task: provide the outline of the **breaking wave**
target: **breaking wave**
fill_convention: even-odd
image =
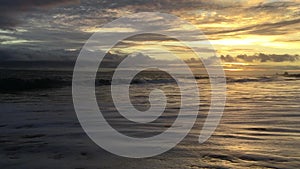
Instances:
[[[31,90],[38,90],[71,86],[72,84],[71,78],[56,77],[44,78],[18,78],[0,78],[0,92],[24,91]],[[283,81],[300,80],[300,74],[284,76],[276,76],[254,77],[227,77],[226,80],[227,83],[235,83],[266,82]],[[176,84],[175,80],[171,78],[160,78],[153,77],[149,78],[138,78],[131,80],[131,84],[137,85],[152,84]],[[96,86],[111,85],[111,79],[102,78],[96,79],[95,84]],[[203,76],[195,77],[199,82],[202,80],[209,80],[209,77]],[[118,84],[123,84],[125,81],[121,79],[117,80]]]

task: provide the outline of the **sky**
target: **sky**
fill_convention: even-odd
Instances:
[[[121,28],[112,28],[109,30],[100,30],[102,26],[120,17],[139,12],[161,12],[175,15],[195,25],[199,30],[203,32],[223,61],[230,62],[279,62],[299,64],[300,44],[300,0],[254,0],[250,1],[242,0],[212,0],[208,1],[204,0],[13,0],[0,0],[0,61],[11,60],[74,60],[77,56],[81,48],[88,38],[96,31],[108,31],[112,32],[121,30]],[[168,42],[159,39],[158,42]]]

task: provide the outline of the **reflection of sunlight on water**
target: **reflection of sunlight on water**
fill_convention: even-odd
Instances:
[[[227,149],[233,151],[241,151],[245,152],[256,151],[264,149],[262,148],[264,147],[252,146],[248,144],[237,144],[236,142],[234,143],[232,144],[234,145],[229,145],[225,147]]]

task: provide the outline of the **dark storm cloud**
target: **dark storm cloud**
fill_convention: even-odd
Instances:
[[[5,29],[10,29],[17,25],[19,23],[18,16],[23,12],[29,11],[38,8],[48,8],[57,6],[62,5],[66,5],[71,4],[78,3],[81,1],[77,0],[1,0],[0,3],[0,28]]]

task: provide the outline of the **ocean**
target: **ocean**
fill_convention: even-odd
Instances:
[[[186,169],[209,168],[300,168],[300,79],[299,75],[251,74],[243,72],[227,74],[226,106],[220,123],[214,133],[205,143],[199,144],[198,139],[202,126],[210,106],[210,89],[209,78],[205,75],[197,75],[196,79],[199,87],[200,97],[198,118],[192,129],[182,142],[169,151],[157,156],[139,159],[120,157],[106,151],[93,142],[83,130],[78,120],[74,109],[72,97],[72,71],[38,70],[0,70],[0,167],[10,169],[24,169],[57,168],[76,169],[109,168],[113,169],[122,168],[163,168]],[[96,80],[96,93],[99,104],[106,118],[110,121],[112,126],[120,132],[131,137],[149,137],[165,131],[174,121],[180,108],[180,93],[174,80],[167,75],[149,71],[132,81],[130,88],[130,99],[138,110],[147,110],[149,106],[148,93],[157,87],[164,91],[168,99],[166,113],[151,125],[136,125],[117,114],[109,94],[111,83],[110,79],[106,77],[107,73],[102,73]],[[189,81],[182,76],[182,81]]]

